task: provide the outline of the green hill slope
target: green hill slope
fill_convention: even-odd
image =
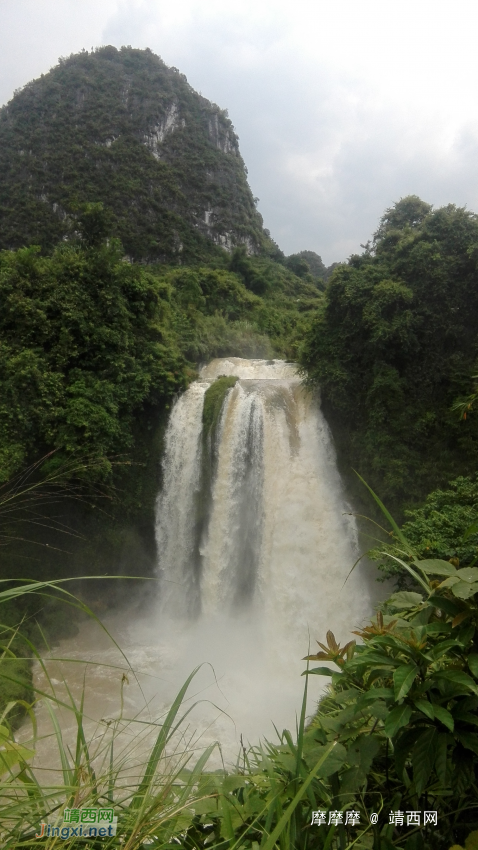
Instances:
[[[110,214],[111,234],[120,238],[127,253],[136,260],[188,263],[213,257],[219,245],[229,249],[242,244],[253,254],[269,243],[249,188],[237,138],[227,113],[194,91],[177,69],[168,67],[151,50],[105,47],[91,53],[83,52],[63,60],[47,74],[27,85],[0,111],[0,248],[12,249],[35,243],[48,250],[71,233],[73,211],[84,202],[102,202]]]

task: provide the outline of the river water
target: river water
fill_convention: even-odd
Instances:
[[[51,654],[66,661],[47,660],[46,669],[58,694],[66,703],[85,692],[86,733],[100,744],[106,727],[120,715],[125,749],[142,738],[145,720],[160,723],[165,710],[191,670],[202,664],[191,686],[188,707],[199,701],[182,728],[190,747],[198,749],[218,739],[227,765],[235,761],[241,742],[257,744],[260,738],[275,739],[274,727],[294,729],[302,698],[304,657],[330,629],[344,643],[371,613],[376,590],[367,567],[361,564],[350,574],[359,553],[356,527],[338,474],[330,432],[316,400],[304,389],[293,365],[279,360],[268,361],[233,358],[212,361],[201,370],[199,379],[177,400],[170,415],[163,466],[163,488],[157,503],[158,588],[146,607],[137,603],[104,621],[128,660],[97,625],[85,622],[74,640],[65,641]],[[202,417],[205,393],[213,381],[221,375],[235,375],[239,380],[226,394],[213,440],[204,439]],[[42,740],[34,763],[47,767],[52,725],[44,706],[38,711]],[[59,708],[54,710],[67,739],[75,734],[73,713]],[[310,677],[309,712],[313,709],[324,683],[324,677]],[[49,690],[46,673],[38,667],[35,680],[42,689]]]

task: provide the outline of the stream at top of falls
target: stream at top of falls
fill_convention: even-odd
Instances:
[[[124,747],[132,746],[143,721],[159,722],[190,672],[200,666],[185,707],[198,703],[187,719],[189,744],[197,749],[219,740],[226,765],[235,763],[241,742],[255,744],[261,739],[277,740],[274,728],[294,730],[302,699],[304,658],[331,629],[342,644],[371,614],[377,592],[367,567],[361,564],[351,571],[359,555],[355,522],[346,500],[337,467],[330,433],[316,399],[304,389],[293,363],[233,358],[215,360],[202,368],[198,379],[174,403],[166,434],[161,491],[158,495],[156,529],[159,591],[144,611],[137,604],[103,620],[131,665],[95,623],[82,623],[78,637],[61,643],[46,662],[54,687],[65,698],[65,683],[78,701],[85,681],[86,733],[100,738],[104,724],[121,715],[124,720]],[[212,438],[203,434],[204,395],[213,381],[224,375],[237,377],[235,386],[228,388]],[[48,742],[52,727],[46,711],[40,707],[38,714],[42,739],[37,748],[36,767],[48,767]],[[308,710],[310,715],[327,680],[310,676]],[[59,707],[56,711],[66,738],[74,732],[73,716]],[[45,675],[37,665],[36,686],[46,690]]]

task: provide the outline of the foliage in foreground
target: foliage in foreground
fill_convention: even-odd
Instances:
[[[77,727],[76,748],[69,752],[55,718],[55,692],[39,694],[50,708],[63,779],[50,787],[38,781],[30,763],[32,752],[16,743],[8,727],[8,705],[2,723],[4,769],[1,788],[3,841],[6,848],[39,846],[35,836],[40,818],[61,824],[64,806],[114,806],[120,822],[116,839],[85,840],[84,847],[164,847],[273,850],[447,850],[453,845],[473,850],[478,824],[478,639],[478,567],[458,568],[448,560],[421,559],[386,511],[399,542],[394,553],[383,552],[412,577],[414,590],[394,592],[369,625],[357,632],[364,643],[339,646],[330,631],[319,652],[308,658],[326,663],[305,673],[326,676],[331,683],[311,723],[305,725],[306,687],[296,735],[284,730],[277,741],[243,751],[233,772],[207,770],[212,747],[196,756],[188,745],[184,721],[192,709],[181,709],[192,675],[186,682],[166,717],[157,719],[158,733],[146,764],[134,768],[140,779],[130,782],[135,750],[121,750],[117,739],[126,722],[121,719],[105,726],[92,744],[85,741],[83,707],[71,699],[62,705],[71,711]],[[438,824],[423,826],[423,811],[437,811]],[[14,679],[5,652],[0,662],[1,676]],[[420,826],[406,826],[407,812],[421,812]],[[390,823],[390,812],[405,813],[405,826]],[[325,825],[310,824],[313,811],[325,812]],[[344,812],[355,812],[354,824],[345,823]],[[54,848],[57,840],[42,839],[44,848]],[[77,839],[66,839],[61,845],[77,847]]]

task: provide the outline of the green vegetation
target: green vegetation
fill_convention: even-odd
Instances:
[[[478,554],[478,485],[475,477],[461,477],[450,483],[449,489],[432,491],[421,507],[404,511],[406,521],[400,529],[421,559],[440,559],[449,561],[456,566],[475,566]],[[409,576],[398,563],[383,558],[383,546],[371,552],[372,559],[376,561],[386,577],[395,577],[401,587],[409,583]],[[396,546],[401,542],[395,534],[393,542],[386,547],[393,554]]]
[[[7,722],[14,705],[7,706],[0,728],[3,746],[0,771],[2,847],[11,848],[36,846],[39,819],[61,825],[64,807],[114,807],[119,820],[117,837],[101,839],[105,849],[120,844],[133,850],[147,844],[158,849],[173,845],[189,850],[210,847],[220,850],[352,850],[448,850],[452,845],[473,848],[478,826],[478,735],[475,730],[478,701],[478,567],[459,568],[444,559],[421,559],[392,519],[392,528],[399,541],[402,557],[383,550],[383,558],[401,560],[402,569],[413,578],[416,590],[393,593],[369,625],[357,632],[364,643],[352,641],[340,648],[331,632],[309,660],[323,663],[304,674],[325,676],[331,682],[310,725],[305,725],[306,687],[296,736],[284,729],[277,742],[242,751],[234,771],[207,769],[214,745],[198,755],[184,747],[184,722],[190,724],[193,707],[181,708],[196,671],[191,674],[151,740],[148,759],[139,768],[134,746],[117,757],[125,729],[138,745],[138,738],[123,715],[113,722],[102,721],[91,743],[85,739],[82,704],[58,696],[54,688],[41,694],[53,711],[60,705],[71,712],[77,732],[76,745],[70,752],[57,726],[56,743],[62,776],[61,782],[39,781],[30,763],[37,740],[18,745]],[[9,595],[52,591],[49,583],[0,592],[0,603]],[[0,675],[10,681],[17,677],[6,654],[0,658]],[[437,824],[423,824],[423,811],[437,812]],[[406,825],[409,812],[420,812],[420,824]],[[404,824],[391,822],[390,812],[404,815]],[[311,823],[311,812],[323,813],[322,823]],[[118,668],[118,676],[134,673],[127,665]],[[45,837],[45,848],[53,848],[56,839]],[[131,782],[131,759],[139,779]],[[353,822],[346,822],[345,812],[355,812]],[[67,838],[65,847],[76,846],[76,838]]]
[[[205,394],[203,412],[203,422],[204,432],[207,436],[214,435],[227,392],[231,388],[237,383],[238,378],[230,376],[221,376],[209,386]]]
[[[120,822],[118,837],[100,846],[214,848],[221,850],[447,850],[453,844],[473,849],[478,823],[476,711],[478,707],[478,432],[476,375],[478,355],[478,217],[452,205],[435,210],[413,195],[387,210],[364,253],[328,270],[313,251],[284,256],[262,227],[228,115],[193,91],[182,75],[148,51],[107,47],[65,59],[51,73],[27,85],[0,113],[0,541],[2,545],[0,652],[0,831],[5,848],[36,846],[39,817],[60,818],[66,805],[115,806]],[[339,647],[330,631],[314,659],[336,665],[305,671],[329,677],[330,686],[310,726],[305,723],[305,694],[296,736],[285,730],[277,741],[242,753],[234,772],[207,770],[211,748],[198,757],[187,751],[183,724],[190,711],[181,709],[192,675],[159,725],[147,762],[130,778],[134,752],[116,755],[124,718],[103,726],[93,745],[85,739],[82,704],[64,701],[78,728],[75,750],[70,753],[54,721],[62,781],[42,784],[30,764],[34,748],[16,743],[13,730],[37,698],[45,699],[53,715],[61,702],[54,692],[35,693],[29,669],[40,648],[75,626],[73,617],[116,604],[123,590],[122,579],[106,580],[92,593],[92,575],[148,576],[155,562],[153,521],[166,419],[175,397],[196,376],[198,364],[216,356],[299,358],[310,385],[319,385],[344,470],[357,469],[406,522],[393,529],[372,555],[385,575],[397,578],[400,585],[356,642]],[[221,377],[207,390],[204,408],[204,462],[194,530],[198,560],[215,456],[214,438],[224,398],[237,379]],[[401,830],[388,820],[389,811],[438,810],[438,827]],[[312,810],[359,812],[360,822],[310,825]],[[65,576],[73,581],[74,598],[61,587]],[[36,584],[11,581],[27,574]]]
[[[88,204],[78,212],[77,229],[80,235],[45,255],[36,247],[0,252],[0,295],[1,307],[0,480],[7,483],[30,466],[34,481],[45,481],[58,470],[66,486],[57,499],[38,502],[35,529],[32,516],[3,517],[3,535],[8,537],[0,577],[19,575],[40,579],[104,573],[151,574],[155,560],[153,528],[155,501],[160,481],[160,464],[165,423],[173,398],[196,374],[196,364],[216,356],[293,356],[308,313],[322,296],[315,287],[268,257],[247,257],[244,251],[222,252],[216,265],[175,267],[134,263],[125,260],[120,242],[107,236],[109,220],[101,204]],[[116,584],[108,588],[112,605],[119,598]],[[61,501],[61,515],[58,519],[57,501]],[[262,296],[250,290],[260,288]]]
[[[74,230],[72,216],[82,203],[102,202],[110,214],[110,233],[121,240],[128,255],[135,259],[178,263],[206,262],[220,254],[220,244],[249,244],[256,251],[266,247],[273,251],[273,243],[265,234],[247,182],[245,165],[239,153],[237,137],[226,113],[194,91],[176,68],[169,68],[149,50],[120,49],[109,46],[64,58],[53,70],[25,86],[0,113],[0,247],[14,249],[33,244],[49,250]]]
[[[324,300],[306,333],[300,359],[311,383],[319,383],[325,411],[338,441],[343,469],[356,468],[395,510],[422,501],[431,490],[478,469],[478,421],[472,412],[464,422],[452,409],[457,400],[470,394],[478,351],[478,273],[477,268],[478,220],[475,214],[452,205],[435,210],[414,196],[402,200],[385,213],[373,241],[363,252],[337,267],[327,287]]]

